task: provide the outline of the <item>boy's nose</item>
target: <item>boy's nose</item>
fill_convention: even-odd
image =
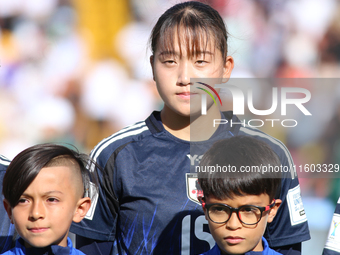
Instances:
[[[226,224],[226,227],[229,229],[237,229],[241,227],[242,225],[242,224],[238,218],[237,213],[235,212],[233,212],[231,216],[230,217],[230,218]]]
[[[43,205],[43,203],[39,202],[33,202],[29,217],[31,218],[29,219],[35,220],[39,219],[44,218],[45,214],[45,209]]]

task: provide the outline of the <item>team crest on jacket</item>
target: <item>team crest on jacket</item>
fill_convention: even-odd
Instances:
[[[200,187],[198,182],[198,178],[196,173],[186,173],[186,183],[187,197],[192,201],[198,204],[201,204],[199,200],[199,197],[203,197],[203,192]]]

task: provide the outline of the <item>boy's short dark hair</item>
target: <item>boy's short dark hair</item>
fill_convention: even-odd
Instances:
[[[83,196],[93,197],[95,191],[90,187],[91,183],[97,184],[97,178],[94,172],[88,171],[86,167],[91,161],[88,155],[80,153],[77,151],[61,145],[53,144],[39,144],[28,148],[18,154],[12,161],[8,167],[3,180],[3,188],[2,193],[12,208],[16,206],[19,201],[20,197],[37,176],[42,168],[47,167],[68,165],[69,161],[76,163],[79,167],[84,189]]]
[[[236,136],[234,137],[220,140],[213,144],[211,148],[205,153],[200,163],[198,174],[198,181],[205,197],[212,195],[218,199],[222,200],[227,198],[231,199],[235,196],[269,194],[270,201],[279,195],[281,183],[281,174],[279,170],[281,164],[279,159],[275,152],[270,147],[267,143],[249,136]],[[229,167],[230,172],[224,171],[217,171],[216,166],[213,172],[206,170],[210,167],[219,165],[221,170],[223,166]],[[272,166],[276,171],[268,172],[269,166]],[[261,172],[266,165],[267,167],[267,172]]]

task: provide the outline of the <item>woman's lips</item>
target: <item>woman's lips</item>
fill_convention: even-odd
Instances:
[[[191,99],[189,98],[195,95],[197,95],[197,93],[186,92],[182,92],[180,93],[176,93],[176,95],[183,99]]]

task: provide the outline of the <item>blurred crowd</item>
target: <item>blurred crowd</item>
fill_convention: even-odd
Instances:
[[[161,13],[179,0],[86,0],[0,0],[0,154],[12,158],[23,149],[34,144],[44,142],[58,142],[74,144],[80,150],[88,153],[99,141],[125,126],[146,118],[152,111],[162,109],[162,104],[155,87],[149,62],[150,50],[148,46],[148,38],[152,28]],[[313,111],[313,117],[304,119],[301,115],[299,128],[265,130],[286,143],[296,162],[340,163],[340,85],[337,81],[340,75],[340,0],[204,0],[219,11],[224,18],[229,32],[229,54],[235,58],[235,66],[232,77],[254,79],[292,78],[296,79],[309,78],[316,80],[316,85],[309,87],[313,97],[318,97],[309,106]],[[326,198],[334,204],[340,194],[340,178],[312,178],[300,181],[304,196]]]

